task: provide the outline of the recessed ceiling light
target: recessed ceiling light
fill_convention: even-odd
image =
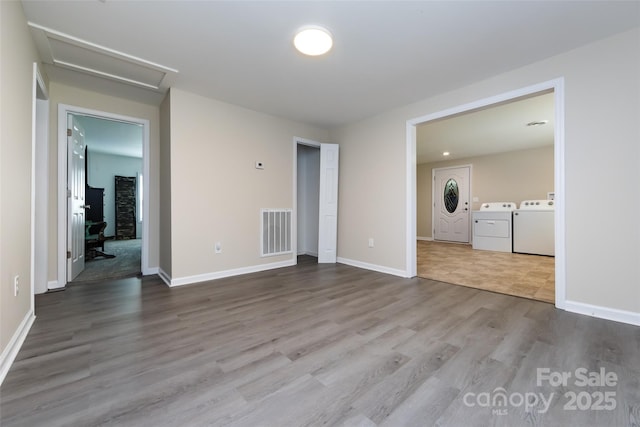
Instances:
[[[294,45],[298,51],[306,55],[313,56],[317,56],[325,54],[332,48],[333,42],[332,37],[329,31],[319,26],[306,26],[299,30],[294,39]]]
[[[538,121],[533,121],[526,124],[526,126],[530,127],[533,126],[539,126],[546,125],[548,122],[548,120],[542,120]]]
[[[446,151],[441,154],[444,156],[449,156],[450,154],[450,152]]]

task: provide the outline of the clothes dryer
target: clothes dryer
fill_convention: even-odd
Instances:
[[[482,204],[479,210],[472,212],[472,226],[473,230],[472,245],[473,249],[506,252],[512,252],[512,211],[518,206],[513,202],[491,202]]]

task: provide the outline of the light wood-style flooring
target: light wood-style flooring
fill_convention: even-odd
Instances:
[[[170,289],[155,276],[72,285],[65,291],[36,297],[37,318],[0,391],[0,426],[112,426],[413,426],[636,426],[640,417],[640,328],[560,311],[545,303],[417,278],[405,279],[343,265],[319,265],[306,258],[297,266]],[[570,381],[565,387],[535,382],[540,367],[555,372],[573,372],[579,368],[616,373],[616,386],[583,388]],[[617,406],[612,410],[565,410],[567,392],[601,392],[612,392]],[[515,395],[507,406],[482,406],[481,393]],[[517,396],[536,392],[552,400],[547,411],[528,394],[529,410]]]
[[[471,245],[429,241],[417,241],[417,272],[419,277],[522,297],[551,303],[555,303],[555,257],[478,250],[474,250]]]

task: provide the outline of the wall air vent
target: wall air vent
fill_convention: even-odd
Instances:
[[[261,256],[271,256],[292,253],[291,240],[291,232],[292,226],[291,222],[292,214],[292,209],[261,209],[261,234],[262,238],[261,247]]]

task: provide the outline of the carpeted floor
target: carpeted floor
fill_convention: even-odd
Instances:
[[[118,278],[135,276],[141,273],[141,239],[135,239],[133,240],[110,240],[105,242],[104,253],[115,255],[114,258],[97,257],[91,260],[85,261],[85,270],[77,276],[73,283],[80,282],[102,280],[110,278]]]

